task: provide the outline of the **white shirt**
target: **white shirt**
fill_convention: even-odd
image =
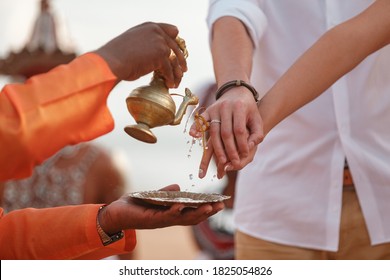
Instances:
[[[343,168],[345,156],[348,161],[372,244],[390,242],[390,47],[388,46],[364,60],[361,64],[334,84],[327,92],[286,119],[274,128],[259,147],[254,161],[240,172],[237,184],[235,207],[235,225],[241,231],[255,237],[284,244],[333,251],[338,250],[341,209]],[[208,19],[209,28],[218,17],[228,15],[235,16],[245,23],[255,45],[252,83],[263,95],[293,62],[327,30],[364,10],[372,1],[358,0],[267,0],[211,0]]]

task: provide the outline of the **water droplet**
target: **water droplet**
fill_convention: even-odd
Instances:
[[[199,104],[196,104],[195,106],[189,115],[185,123],[184,127],[184,131],[185,133],[189,122],[189,119],[190,121],[193,117],[193,115],[196,111],[199,106]]]
[[[193,174],[189,174],[189,179],[192,180],[193,180]]]

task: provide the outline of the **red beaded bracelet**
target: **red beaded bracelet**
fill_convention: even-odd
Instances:
[[[232,80],[234,81],[230,81],[224,84],[217,90],[216,95],[216,100],[218,100],[229,88],[234,87],[243,86],[250,90],[253,95],[256,102],[257,104],[259,97],[259,95],[255,88],[247,83],[241,80]]]

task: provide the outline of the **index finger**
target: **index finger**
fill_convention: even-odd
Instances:
[[[181,49],[179,45],[178,39],[178,35],[179,31],[177,27],[173,25],[164,23],[159,23],[159,25],[166,35],[168,35],[168,38],[166,38],[167,43],[172,50],[176,56],[183,71],[183,72],[187,71],[187,64],[186,59],[184,55],[184,50]],[[185,45],[185,41],[183,40],[184,45]]]
[[[179,32],[178,28],[174,25],[165,23],[158,23],[158,24],[163,30],[167,35],[173,39],[177,39],[176,38]]]

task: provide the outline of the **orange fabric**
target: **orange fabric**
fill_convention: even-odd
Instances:
[[[90,53],[79,57],[67,65],[60,66],[47,73],[33,77],[22,84],[7,85],[0,91],[0,180],[15,179],[30,176],[33,167],[52,155],[65,146],[93,139],[112,130],[114,125],[111,115],[106,105],[108,95],[117,81],[105,61],[96,54]],[[96,218],[99,205],[81,205],[42,209],[25,209],[13,211],[4,216],[4,211],[0,207],[0,259],[97,259],[116,254],[126,253],[134,249],[136,241],[134,230],[125,231],[125,238],[106,247],[102,244],[96,228]]]
[[[98,210],[100,205],[86,204],[88,205],[54,207],[56,208],[38,209],[29,208],[13,211],[8,214],[3,216],[3,211],[0,207],[0,259],[78,259],[100,259],[108,256],[125,253],[132,251],[136,244],[135,230],[126,230],[124,238],[114,243],[107,246],[103,246],[96,229],[96,219]]]
[[[23,84],[16,84],[6,85],[0,93],[0,180],[17,179],[30,176],[33,167],[52,155],[65,146],[93,139],[112,130],[114,125],[111,115],[106,105],[108,94],[116,84],[117,80],[104,60],[99,56],[93,53],[89,53],[75,59],[71,63],[57,67],[47,73],[35,76],[28,80]]]

